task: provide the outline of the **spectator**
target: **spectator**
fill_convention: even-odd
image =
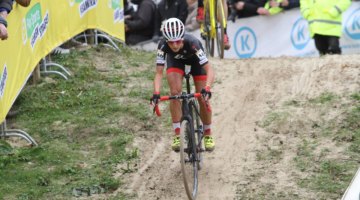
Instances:
[[[126,16],[130,16],[134,14],[135,13],[135,9],[133,4],[130,2],[128,1],[130,0],[125,0],[124,3],[124,15]]]
[[[296,8],[300,7],[300,3],[299,0],[283,0],[281,4],[280,3],[280,7],[281,7],[285,10],[290,10],[288,9]]]
[[[197,6],[198,8],[197,0],[187,0],[188,10],[188,16],[185,22],[185,27],[186,31],[193,31],[199,28],[200,28],[200,24],[198,23],[196,19],[197,13]]]
[[[341,54],[341,50],[339,42],[339,39],[342,33],[342,15],[351,4],[351,0],[316,0],[318,1],[310,0],[300,0],[300,9],[303,16],[309,23],[310,37],[314,38],[316,49],[318,50],[320,55],[331,54]]]
[[[286,9],[290,9],[294,7],[299,7],[299,0],[271,0],[267,1],[264,7],[269,11],[270,15],[274,15],[277,14]]]
[[[130,45],[134,45],[140,42],[144,41],[149,40],[152,38],[154,30],[154,21],[156,9],[156,7],[155,3],[151,0],[132,0],[132,4],[133,3],[139,6],[138,7],[137,11],[130,15],[125,16],[125,40],[126,44]]]
[[[6,40],[8,37],[7,25],[7,20],[6,20],[9,13],[11,12],[12,8],[13,1],[11,0],[0,0],[0,39],[2,40]]]
[[[228,20],[230,20],[234,22],[237,17],[240,18],[249,17],[259,15],[270,15],[269,11],[266,9],[264,7],[267,1],[265,0],[230,0],[230,3],[231,13],[229,16]]]
[[[160,29],[162,22],[170,18],[174,17],[179,19],[185,24],[186,19],[188,15],[188,8],[186,0],[161,0],[157,6],[157,10],[155,16],[155,23],[153,39],[154,42],[158,42],[158,39],[159,41],[161,34],[162,36]]]

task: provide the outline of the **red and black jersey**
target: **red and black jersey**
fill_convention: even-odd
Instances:
[[[185,34],[183,40],[184,45],[182,49],[179,50],[181,51],[174,53],[168,45],[166,39],[162,39],[159,43],[158,45],[157,52],[156,64],[159,65],[165,65],[166,59],[171,60],[173,59],[178,61],[187,65],[200,65],[201,67],[208,63],[208,59],[201,43],[197,38],[191,35],[187,34]]]

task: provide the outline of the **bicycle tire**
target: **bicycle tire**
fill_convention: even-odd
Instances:
[[[223,7],[223,3],[222,0],[215,0],[217,3],[215,11],[216,16],[216,43],[218,56],[222,59],[224,58],[224,20],[225,16]]]
[[[215,39],[213,33],[212,35],[211,16],[212,18],[210,11],[210,0],[208,0],[203,3],[205,3],[204,8],[205,8],[204,27],[204,31],[205,35],[203,36],[205,41],[205,46],[207,54],[208,56],[209,54],[212,58],[214,56],[215,48]]]
[[[190,119],[186,118],[181,121],[180,136],[180,155],[181,169],[183,177],[184,186],[189,200],[195,200],[197,196],[198,186],[198,163],[196,160],[196,146],[193,142],[195,138],[194,137],[194,128],[192,123]]]
[[[190,104],[189,103],[190,111],[192,117],[195,130],[195,140],[197,152],[198,166],[198,170],[201,170],[202,168],[203,159],[202,152],[204,151],[203,134],[203,125],[200,118],[200,111],[198,101],[192,100]]]

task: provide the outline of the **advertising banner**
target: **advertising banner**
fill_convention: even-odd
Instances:
[[[297,56],[297,57],[314,56],[319,56],[314,44],[314,40],[310,36],[308,28],[308,22],[302,17],[299,9],[295,8],[272,16],[257,16],[237,19],[235,23],[228,21],[227,31],[231,45],[231,49],[225,52],[225,58],[238,59],[247,58],[264,57]],[[343,15],[343,33],[340,42],[343,54],[360,53],[360,2],[353,2],[351,6]],[[153,50],[157,48],[157,44],[150,41],[136,46],[135,48],[149,50]],[[200,29],[189,33],[204,42],[200,35]]]
[[[241,19],[237,19],[235,23],[229,22],[227,31],[231,40],[232,49],[225,52],[225,58],[240,58],[263,57],[296,56],[300,57],[309,56],[319,56],[314,44],[314,40],[310,36],[308,28],[308,22],[302,17],[299,9],[292,9],[273,16],[259,16]],[[343,54],[360,53],[360,2],[353,2],[351,6],[343,15],[343,33],[340,42]]]
[[[27,81],[34,69],[42,58],[43,58],[55,48],[78,34],[88,29],[97,29],[105,32],[125,42],[124,17],[123,0],[32,0],[30,6],[25,8],[15,4],[7,19],[8,23],[8,29],[9,39],[0,42],[0,124],[4,120],[13,103]]]

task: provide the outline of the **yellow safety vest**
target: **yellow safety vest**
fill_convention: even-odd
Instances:
[[[270,12],[270,15],[274,15],[279,13],[284,9],[280,7],[270,7],[270,0],[268,1],[267,2],[264,7],[266,9]],[[276,2],[280,4],[283,0],[276,0]]]
[[[351,0],[300,0],[300,10],[304,18],[308,21],[309,25],[310,32],[311,38],[316,34],[332,36],[336,36],[340,37],[342,32],[342,14],[351,4]]]

